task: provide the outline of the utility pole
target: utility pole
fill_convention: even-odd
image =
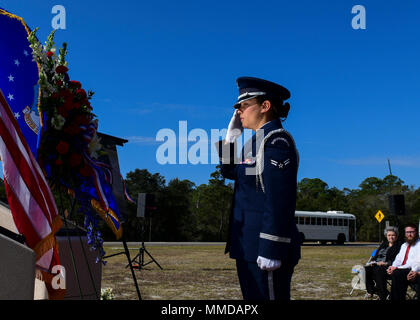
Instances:
[[[389,158],[388,160],[387,158],[388,162],[388,166],[390,174],[391,176],[392,174],[390,162]]]

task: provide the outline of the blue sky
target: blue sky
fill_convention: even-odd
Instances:
[[[256,76],[280,83],[291,91],[291,111],[284,126],[294,136],[301,158],[298,178],[321,178],[330,186],[356,188],[363,179],[372,176],[383,177],[388,174],[387,158],[391,160],[392,172],[410,185],[420,187],[419,112],[420,80],[420,4],[413,0],[404,1],[404,5],[396,1],[299,0],[295,1],[146,1],[122,0],[118,1],[68,0],[0,0],[0,6],[24,18],[31,28],[40,27],[39,37],[43,42],[51,31],[52,7],[59,4],[66,8],[66,30],[58,30],[55,43],[68,42],[70,78],[82,82],[84,88],[96,91],[92,103],[99,120],[99,131],[128,139],[129,143],[118,150],[122,175],[137,168],[161,173],[168,181],[173,178],[188,179],[197,184],[207,183],[215,164],[160,165],[156,160],[156,151],[160,144],[154,139],[161,128],[170,128],[177,133],[179,121],[187,121],[188,129],[202,128],[210,135],[210,130],[226,128],[233,112],[232,106],[238,94],[235,79],[240,76]],[[354,30],[351,25],[353,6],[359,4],[366,8],[366,30]]]

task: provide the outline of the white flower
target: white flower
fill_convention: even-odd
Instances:
[[[109,287],[106,288],[101,288],[101,300],[114,300],[115,294],[114,296],[113,289]]]
[[[65,118],[60,115],[57,115],[53,117],[51,121],[52,126],[57,130],[61,130],[66,121]]]
[[[102,146],[100,142],[101,138],[98,137],[96,133],[95,133],[92,139],[88,145],[89,153],[91,157],[97,159],[99,155],[98,155],[97,151],[101,150],[102,148]]]

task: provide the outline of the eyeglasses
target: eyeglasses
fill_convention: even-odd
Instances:
[[[254,105],[256,105],[259,103],[253,103],[255,104],[244,105],[246,106],[240,105],[239,105],[236,107],[234,108],[236,109],[242,112],[243,112],[248,108]]]
[[[417,231],[405,231],[406,234],[413,234],[417,233]]]

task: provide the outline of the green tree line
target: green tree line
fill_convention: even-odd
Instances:
[[[149,193],[155,196],[155,210],[150,211],[146,218],[138,218],[136,205],[128,202],[124,218],[123,228],[127,241],[226,241],[229,217],[233,192],[233,182],[223,179],[218,165],[211,175],[207,184],[196,185],[188,180],[172,179],[167,183],[164,177],[158,173],[151,174],[147,169],[136,169],[126,174],[126,184],[129,193],[136,198],[138,193]],[[356,215],[357,238],[360,241],[380,241],[386,220],[392,225],[402,225],[409,222],[417,224],[420,218],[420,188],[406,185],[401,179],[393,175],[388,175],[383,178],[369,177],[362,181],[356,190],[345,188],[341,190],[334,187],[329,187],[327,183],[318,178],[304,178],[298,182],[296,210],[311,211],[322,211],[337,210]],[[396,217],[390,214],[388,196],[394,194],[403,194],[405,198],[405,215]],[[101,221],[100,228],[105,241],[115,240],[111,230]],[[7,202],[5,194],[3,180],[0,184],[0,200]],[[380,225],[374,216],[379,209],[385,216]],[[79,225],[83,225],[83,216],[75,215]]]
[[[197,186],[192,182],[188,180],[173,179],[166,184],[165,178],[158,173],[152,174],[145,169],[137,169],[127,174],[126,179],[127,187],[130,194],[136,195],[141,192],[156,194],[156,209],[147,219],[140,219],[136,217],[136,206],[130,203],[127,212],[127,222],[124,230],[127,234],[128,238],[134,241],[140,239],[140,223],[144,223],[146,231],[145,241],[226,241],[229,216],[233,194],[233,183],[229,180],[225,180],[220,173],[220,167],[216,166],[216,171],[212,173],[208,183]],[[380,241],[382,236],[386,221],[390,221],[390,225],[402,225],[409,222],[418,223],[420,216],[420,188],[416,189],[412,186],[407,186],[399,177],[392,175],[388,175],[383,178],[369,177],[362,181],[357,189],[345,189],[341,190],[334,187],[329,187],[327,183],[318,178],[305,178],[298,182],[296,210],[311,211],[322,211],[337,210],[356,215],[357,238],[360,241]],[[403,194],[405,198],[405,215],[396,217],[390,214],[388,195]],[[380,224],[375,218],[375,214],[378,210],[382,211],[385,217]]]

